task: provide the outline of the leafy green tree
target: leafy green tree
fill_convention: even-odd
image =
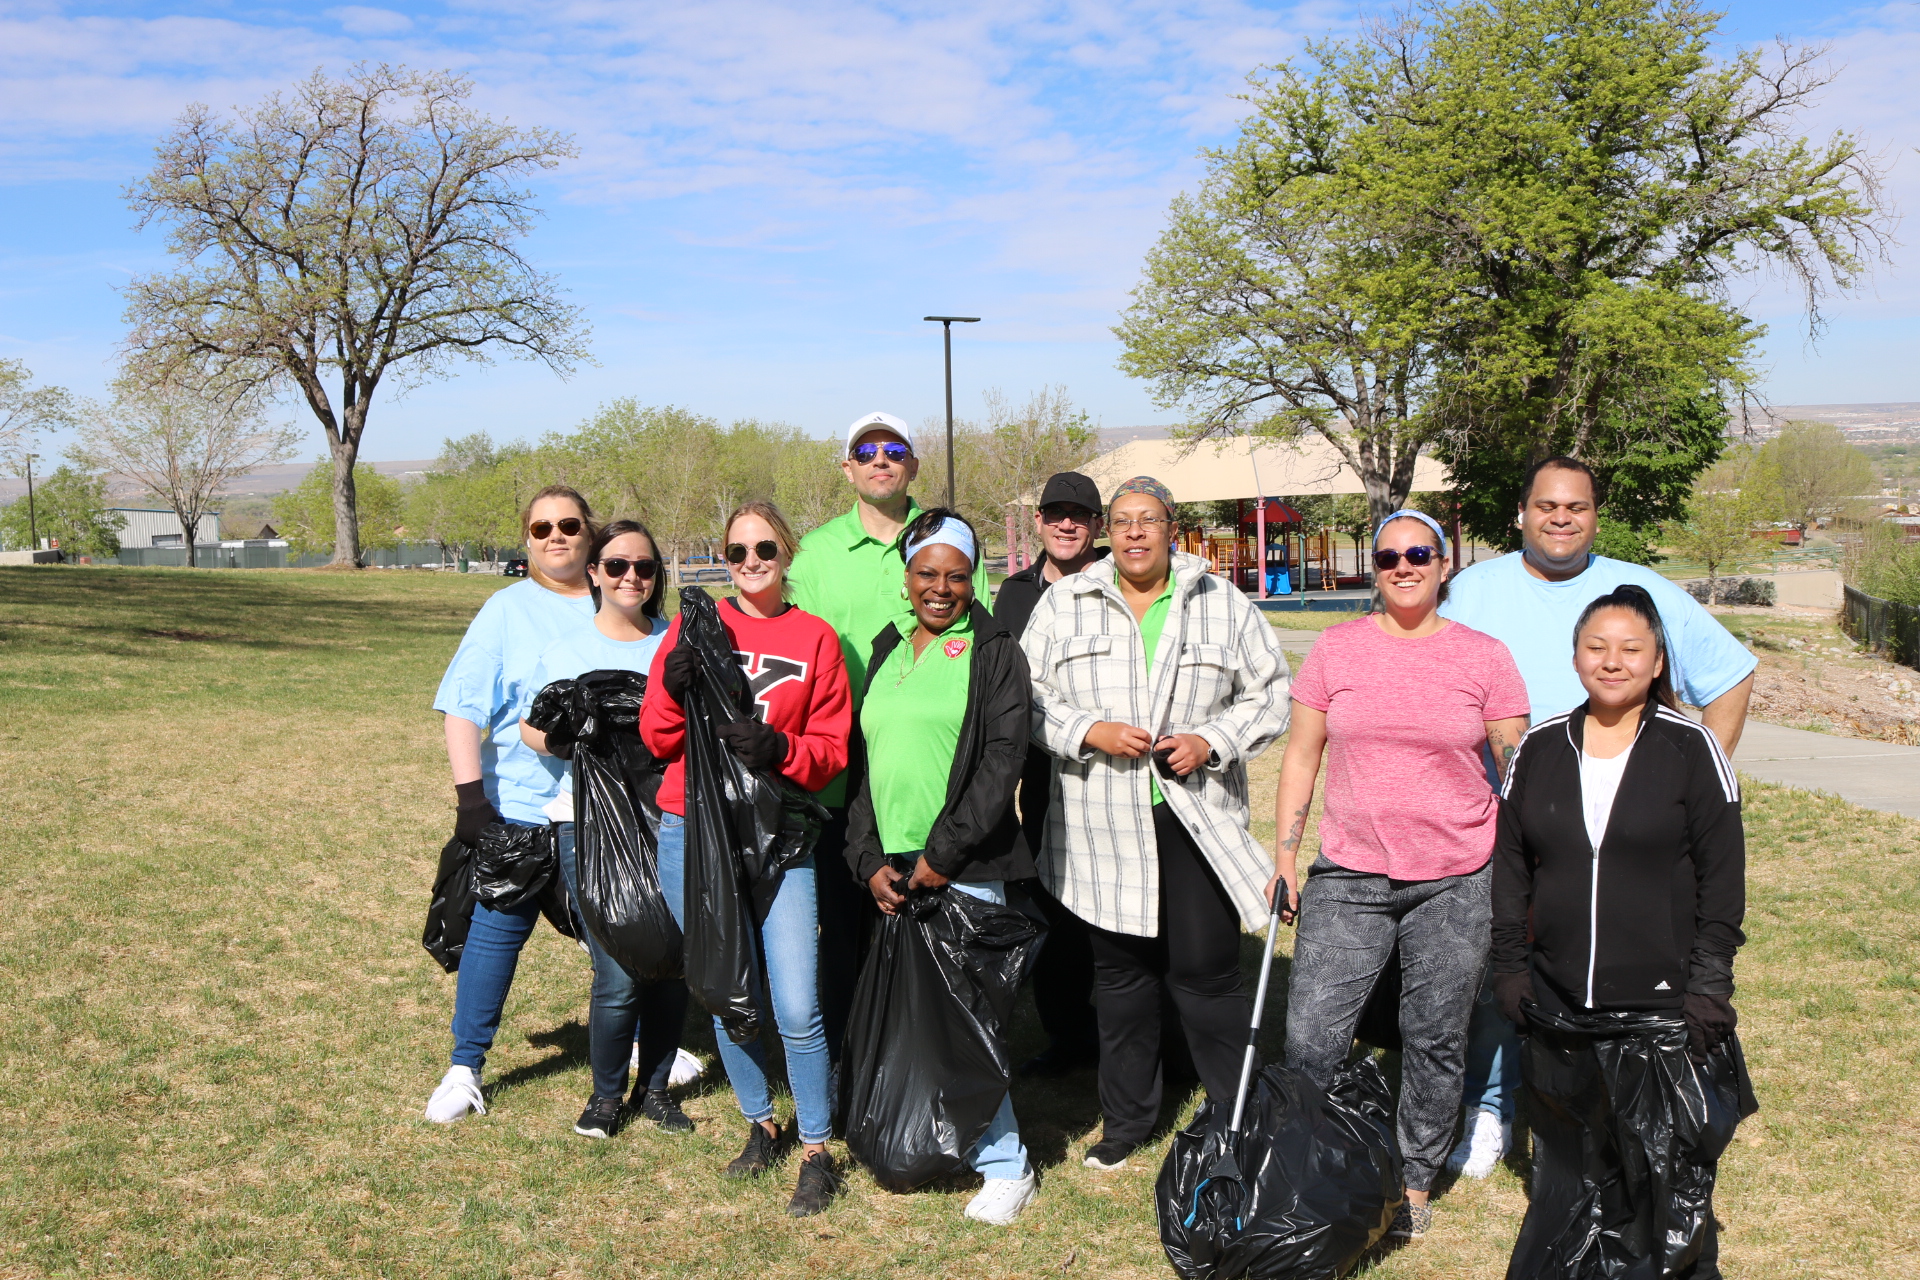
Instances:
[[[1598,555],[1631,563],[1650,566],[1665,558],[1658,554],[1652,542],[1657,530],[1633,527],[1621,521],[1603,516],[1599,518],[1593,550]]]
[[[1780,434],[1761,446],[1756,461],[1764,484],[1771,492],[1781,518],[1792,522],[1804,533],[1817,517],[1836,513],[1847,499],[1861,496],[1878,487],[1878,478],[1870,460],[1847,440],[1841,429],[1827,422],[1795,421],[1785,424]]]
[[[1388,70],[1379,185],[1400,195],[1438,257],[1469,265],[1469,284],[1452,313],[1433,409],[1444,428],[1439,451],[1469,504],[1468,523],[1490,542],[1510,537],[1517,474],[1530,461],[1561,452],[1584,458],[1607,478],[1602,507],[1633,526],[1671,512],[1678,478],[1709,464],[1722,418],[1717,402],[1746,383],[1761,329],[1730,298],[1729,282],[1758,266],[1780,272],[1798,285],[1816,328],[1821,297],[1850,286],[1886,241],[1876,159],[1844,132],[1817,142],[1796,135],[1795,119],[1828,81],[1816,50],[1746,51],[1716,62],[1709,47],[1719,16],[1686,0],[1461,0],[1381,35],[1364,55],[1368,68]],[[1648,489],[1636,469],[1662,481]]]
[[[30,521],[29,500],[24,496],[0,509],[0,543],[13,550],[33,547],[30,525],[42,539],[54,539],[62,551],[104,558],[118,555],[120,548],[118,535],[126,523],[124,515],[108,509],[106,478],[62,465],[35,483]]]
[[[1860,538],[1850,543],[1843,567],[1848,582],[1869,595],[1920,608],[1920,544],[1906,539],[1901,528],[1876,519],[1866,521]]]
[[[128,191],[142,224],[167,223],[178,270],[136,278],[128,288],[129,345],[137,361],[176,381],[188,372],[235,391],[269,388],[298,394],[323,428],[331,454],[334,563],[352,568],[362,544],[357,458],[376,391],[444,375],[455,360],[486,360],[501,350],[542,361],[564,376],[587,352],[580,312],[516,247],[539,213],[523,180],[576,154],[571,141],[558,134],[499,125],[466,106],[473,85],[450,72],[424,73],[382,65],[358,68],[339,81],[317,72],[286,97],[275,94],[229,121],[196,104],[157,148],[155,166]]]
[[[1769,515],[1769,499],[1763,488],[1755,484],[1757,470],[1750,454],[1741,453],[1722,460],[1702,475],[1684,517],[1664,523],[1661,536],[1679,558],[1700,563],[1708,577],[1709,603],[1717,603],[1719,578],[1726,573],[1749,565],[1771,553],[1771,545],[1754,540],[1753,529]]]
[[[334,515],[335,492],[330,459],[322,456],[296,487],[274,496],[272,520],[295,554],[336,554],[335,540],[338,528]],[[404,515],[404,495],[399,481],[376,471],[370,464],[359,463],[354,477],[360,512],[359,533],[361,549],[392,549],[399,545]]]
[[[0,464],[17,474],[24,473],[26,457],[41,432],[71,426],[75,420],[73,397],[64,388],[32,385],[32,373],[22,361],[0,359]]]

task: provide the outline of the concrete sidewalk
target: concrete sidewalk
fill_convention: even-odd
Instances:
[[[1845,738],[1748,720],[1733,759],[1740,772],[1763,781],[1833,793],[1853,803],[1920,819],[1920,749],[1869,740]]]

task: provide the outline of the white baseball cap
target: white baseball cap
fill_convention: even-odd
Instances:
[[[847,430],[846,448],[850,452],[861,436],[870,431],[878,429],[890,432],[903,442],[911,446],[912,440],[909,427],[902,419],[888,413],[876,411],[865,415],[853,422]]]

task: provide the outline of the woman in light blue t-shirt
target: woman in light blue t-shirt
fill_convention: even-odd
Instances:
[[[638,1072],[631,1109],[666,1131],[689,1132],[694,1127],[668,1091],[686,1014],[688,991],[682,978],[640,984],[589,936],[594,982],[589,1017],[589,1055],[594,1079],[593,1093],[574,1129],[583,1136],[608,1139],[622,1126],[630,1056],[638,1032]],[[589,550],[588,571],[598,606],[590,627],[570,630],[550,643],[541,655],[529,688],[534,695],[549,683],[603,669],[647,672],[668,625],[659,610],[665,583],[656,544],[644,524],[621,519],[603,527]],[[545,813],[554,821],[562,868],[571,889],[578,879],[571,775],[565,764],[573,745],[555,740],[521,720],[520,736],[554,772],[554,788]]]

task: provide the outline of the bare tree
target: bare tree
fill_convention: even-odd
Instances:
[[[193,378],[236,394],[291,390],[305,400],[325,432],[334,465],[335,566],[357,565],[359,542],[354,469],[374,393],[389,380],[401,390],[446,372],[455,357],[484,361],[500,347],[544,362],[563,376],[587,353],[579,309],[565,303],[553,278],[536,270],[514,247],[538,214],[531,193],[513,184],[576,153],[565,135],[497,124],[465,106],[471,83],[449,72],[422,73],[383,65],[331,80],[318,70],[287,97],[276,94],[227,121],[196,104],[158,148],[155,166],[126,193],[142,225],[165,223],[180,270],[136,279],[128,288],[129,351],[166,379]]]
[[[139,484],[169,503],[182,525],[189,567],[198,564],[195,548],[200,523],[229,481],[255,467],[283,459],[298,441],[298,433],[288,426],[268,424],[253,399],[235,401],[175,382],[149,384],[123,374],[109,403],[90,405],[80,424],[80,443],[70,452],[76,461],[92,469],[109,472]]]
[[[0,464],[17,473],[21,471],[36,438],[42,432],[72,425],[74,420],[72,396],[60,387],[32,387],[32,373],[23,362],[0,359]]]

